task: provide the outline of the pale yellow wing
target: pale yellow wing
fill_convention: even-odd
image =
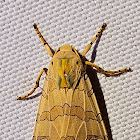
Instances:
[[[94,140],[104,139],[107,134],[106,131],[103,121],[102,121],[98,105],[94,94],[92,88],[91,84],[88,77],[87,78],[87,74],[86,73],[83,77],[82,76],[78,85],[75,90],[70,89],[66,90],[64,88],[62,89],[57,89],[53,82],[53,79],[51,79],[47,76],[45,80],[41,98],[39,107],[39,111],[37,117],[37,121],[35,126],[34,135],[33,139],[36,140],[45,140],[43,139],[50,140],[91,140],[96,139]]]

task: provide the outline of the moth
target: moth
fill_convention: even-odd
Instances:
[[[111,74],[122,73],[130,70],[130,68],[127,68],[115,71],[106,71],[93,63],[92,63],[85,58],[85,56],[90,49],[93,43],[97,38],[103,31],[107,25],[104,23],[96,35],[92,40],[91,43],[87,45],[81,55],[74,47],[67,44],[60,47],[54,52],[44,39],[38,29],[35,23],[33,26],[41,41],[44,45],[47,52],[52,58],[52,59],[49,65],[49,69],[45,68],[41,71],[37,79],[34,89],[28,94],[24,96],[18,97],[16,99],[23,99],[27,97],[33,93],[39,86],[39,81],[42,74],[45,73],[46,75],[42,92],[34,131],[33,140],[108,140],[108,136],[101,114],[99,107],[88,76],[86,72],[87,65],[92,66],[100,72],[104,74]]]

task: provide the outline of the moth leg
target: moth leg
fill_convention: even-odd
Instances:
[[[93,43],[97,38],[103,31],[107,25],[105,22],[99,30],[95,37],[92,39],[91,43],[87,45],[82,53],[82,56],[85,56],[86,54],[90,49]]]
[[[38,78],[37,78],[35,86],[33,90],[31,90],[31,92],[23,96],[17,97],[17,100],[23,99],[27,97],[33,93],[36,89],[37,88],[39,87],[39,81],[44,71],[46,74],[48,69],[46,68],[45,68],[42,70],[41,71],[39,74]]]
[[[119,70],[113,71],[109,71],[111,70],[106,71],[98,66],[90,62],[86,61],[85,64],[95,67],[97,70],[104,74],[114,74],[121,73],[125,72],[132,71],[131,68],[127,67],[129,68],[124,68]]]
[[[38,29],[37,25],[35,23],[33,26],[41,41],[44,45],[45,47],[45,49],[50,56],[52,57],[54,54],[53,55],[53,50],[51,48],[45,40]]]

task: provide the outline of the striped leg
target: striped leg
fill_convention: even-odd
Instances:
[[[85,56],[86,54],[90,49],[93,43],[97,38],[103,31],[107,25],[105,22],[99,30],[95,37],[92,39],[91,43],[87,45],[82,53],[82,56]]]
[[[30,93],[20,97],[17,97],[17,100],[23,99],[27,97],[33,93],[36,89],[37,88],[39,87],[39,81],[41,77],[41,76],[43,73],[44,71],[46,73],[48,69],[46,68],[45,68],[42,70],[41,71],[38,77],[34,88]]]
[[[106,71],[98,66],[90,62],[86,61],[85,64],[89,65],[94,67],[102,73],[105,74],[114,74],[121,73],[125,72],[132,71],[131,68],[127,67],[129,68],[126,68],[114,71],[109,71],[111,70]]]
[[[52,50],[43,37],[39,31],[36,24],[33,25],[33,26],[41,41],[44,45],[46,50],[51,57],[53,56],[53,54]]]

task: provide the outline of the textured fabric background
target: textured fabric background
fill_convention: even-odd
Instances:
[[[71,44],[82,53],[84,48],[92,39],[103,23],[107,23],[107,27],[102,36],[98,45],[95,61],[94,63],[107,70],[115,70],[129,66],[133,69],[133,72],[129,72],[116,77],[107,77],[104,75],[99,73],[97,74],[103,94],[108,114],[108,117],[112,133],[113,140],[140,140],[140,61],[140,0],[95,0],[70,0],[72,1],[64,0],[59,1],[55,0],[8,0],[0,0],[0,58],[1,62],[0,79],[0,126],[0,140],[31,140],[32,138],[35,121],[40,97],[38,95],[34,98],[26,100],[21,100],[17,101],[15,97],[22,95],[27,94],[34,86],[37,77],[42,68],[47,67],[48,69],[49,62],[51,59],[46,52],[42,43],[41,43],[32,26],[34,22],[37,24],[39,29],[44,37],[52,48],[56,49],[64,44]],[[90,60],[93,49],[95,45],[94,43],[91,51],[85,56]],[[42,89],[38,89],[33,95],[40,93]],[[42,77],[40,87],[43,83],[43,79]]]

